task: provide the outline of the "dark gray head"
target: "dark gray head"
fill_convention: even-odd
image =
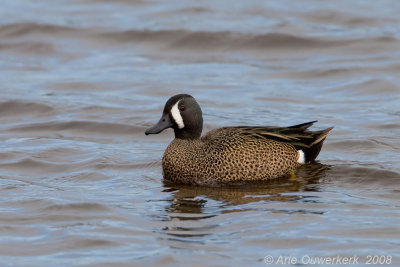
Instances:
[[[175,138],[186,139],[193,139],[200,138],[202,130],[203,124],[202,112],[200,107],[196,101],[193,97],[187,94],[181,94],[171,97],[166,103],[163,112],[162,116],[158,123],[145,131],[145,135],[152,134],[157,134],[165,129],[169,128],[173,128],[175,133]]]

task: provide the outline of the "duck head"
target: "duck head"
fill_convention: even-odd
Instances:
[[[172,97],[167,101],[164,107],[163,113],[159,122],[150,128],[145,131],[145,135],[153,134],[157,134],[168,128],[173,128],[175,133],[175,138],[186,139],[195,139],[200,138],[203,126],[203,121],[201,108],[193,97],[187,94],[180,94]]]

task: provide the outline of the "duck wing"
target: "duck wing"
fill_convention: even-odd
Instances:
[[[300,124],[286,127],[266,126],[254,127],[244,126],[230,127],[238,130],[242,134],[247,136],[247,138],[265,139],[288,143],[294,146],[297,150],[301,150],[305,152],[307,161],[311,161],[315,160],[321,149],[323,142],[327,136],[333,128],[333,127],[328,128],[323,130],[315,131],[311,131],[307,129],[317,121],[311,121],[304,123]]]

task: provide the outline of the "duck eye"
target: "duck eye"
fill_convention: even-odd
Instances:
[[[179,108],[180,111],[185,111],[185,106],[182,106],[180,107]]]

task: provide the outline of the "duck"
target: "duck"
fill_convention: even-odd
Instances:
[[[188,94],[179,94],[169,98],[164,107],[161,118],[156,124],[145,131],[145,135],[157,134],[171,127],[174,131],[175,137],[166,149],[162,158],[162,167],[164,180],[172,183],[205,186],[213,186],[242,183],[257,181],[265,181],[281,177],[294,175],[296,170],[302,165],[314,161],[321,150],[324,141],[333,128],[333,127],[318,131],[311,131],[307,129],[317,121],[312,121],[287,127],[269,126],[233,126],[214,129],[202,136],[203,122],[202,110],[194,97]]]

